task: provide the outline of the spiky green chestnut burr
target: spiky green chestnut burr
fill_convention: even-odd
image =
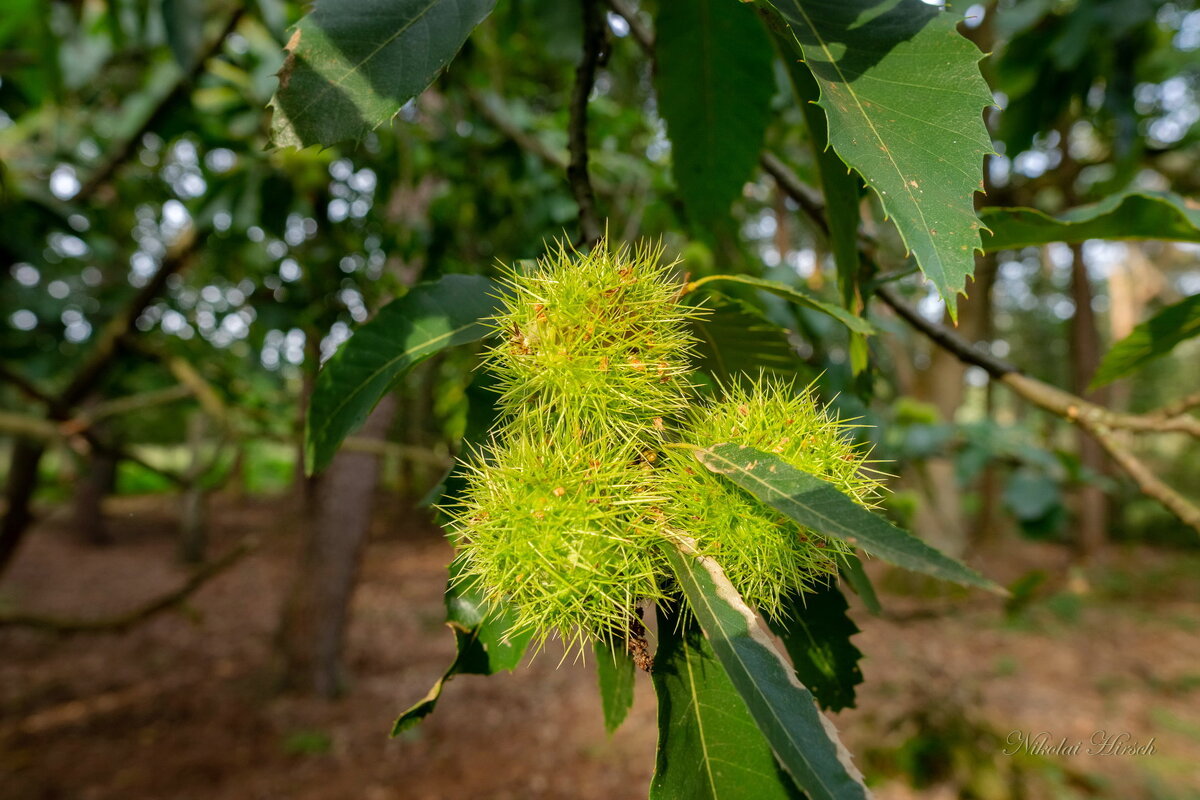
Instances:
[[[694,342],[687,324],[699,311],[679,302],[680,284],[672,278],[672,264],[663,264],[661,246],[620,247],[612,251],[603,241],[588,254],[582,255],[561,244],[527,273],[514,269],[505,279],[509,292],[494,325],[500,340],[488,353],[487,366],[499,377],[501,414],[508,416],[536,413],[556,436],[585,437],[597,431],[608,431],[623,437],[655,440],[669,419],[678,415],[687,407],[688,375],[693,369],[689,358]]]
[[[717,560],[744,599],[769,616],[779,616],[783,597],[792,590],[802,591],[836,572],[835,553],[849,551],[847,544],[804,529],[739,488],[702,468],[687,450],[675,449],[667,453],[661,480],[674,526],[694,537],[700,552]],[[748,446],[778,455],[794,467],[824,479],[868,507],[881,484],[866,467],[867,453],[846,436],[852,425],[838,420],[815,400],[811,387],[799,390],[787,383],[761,379],[746,385],[726,387],[724,399],[693,407],[684,442],[703,447],[726,442]]]
[[[507,427],[503,441],[493,444],[469,473],[465,503],[453,510],[453,538],[466,559],[464,574],[476,576],[490,601],[507,603],[515,615],[514,631],[530,631],[541,641],[556,631],[571,649],[589,639],[610,638],[627,629],[631,611],[640,600],[660,598],[659,577],[663,571],[657,508],[663,500],[651,490],[650,470],[635,444],[604,436],[593,439],[584,447],[561,447],[527,424]]]

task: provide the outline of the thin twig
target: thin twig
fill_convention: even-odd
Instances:
[[[192,388],[181,383],[163,388],[121,397],[99,403],[93,407],[84,411],[66,424],[76,426],[80,429],[94,425],[97,421],[110,417],[124,415],[160,405],[168,404],[191,397],[194,393]]]
[[[49,393],[40,388],[29,379],[15,371],[6,365],[0,363],[0,381],[9,383],[16,387],[19,391],[31,398],[53,408],[57,405],[57,400]]]
[[[876,287],[876,294],[900,316],[913,327],[923,333],[937,344],[963,361],[983,368],[992,378],[1001,379],[1008,374],[1018,372],[1017,367],[977,348],[955,332],[927,319],[901,299],[894,289],[886,285]]]
[[[478,114],[501,133],[510,139],[522,149],[536,156],[548,165],[554,168],[566,170],[569,165],[568,155],[550,146],[534,135],[522,129],[497,106],[497,99],[492,95],[473,89],[468,91],[468,98]]]
[[[1117,463],[1137,484],[1143,493],[1159,502],[1186,524],[1200,532],[1200,507],[1183,497],[1159,479],[1135,456],[1112,436],[1113,429],[1147,432],[1181,432],[1200,438],[1200,420],[1184,412],[1200,402],[1200,396],[1190,396],[1155,413],[1144,415],[1118,413],[1025,375],[1014,365],[979,349],[956,332],[924,317],[902,300],[892,286],[876,285],[875,293],[903,319],[942,348],[964,362],[981,368],[992,378],[1002,383],[1024,399],[1079,426],[1093,436]],[[819,226],[824,224],[823,208],[819,203],[803,202],[811,199],[809,192],[794,192],[804,185],[780,162],[776,169],[783,177],[776,176],[780,186],[793,197],[802,210]],[[870,254],[863,253],[871,261]]]
[[[80,202],[88,198],[109,181],[118,169],[128,161],[145,135],[153,129],[176,103],[183,99],[209,59],[219,53],[225,41],[234,30],[246,11],[244,6],[233,12],[217,36],[211,40],[189,68],[181,73],[177,81],[154,105],[135,131],[116,142],[99,166],[89,175],[72,201]]]
[[[899,298],[890,286],[877,288],[877,295],[915,328],[962,361],[982,368],[1021,397],[1037,406],[1077,425],[1096,439],[1116,463],[1134,480],[1145,495],[1158,501],[1187,525],[1200,532],[1200,507],[1186,499],[1154,475],[1148,467],[1115,439],[1112,433],[1114,428],[1143,431],[1186,431],[1180,419],[1190,420],[1194,424],[1200,421],[1190,417],[1174,417],[1162,419],[1117,413],[1021,373],[1012,365],[977,349],[955,332],[923,317]]]
[[[1185,396],[1176,402],[1165,405],[1156,411],[1151,412],[1150,416],[1166,419],[1183,415],[1193,408],[1200,407],[1200,392]]]
[[[569,165],[568,153],[561,151],[546,143],[534,133],[522,129],[502,108],[502,101],[494,95],[483,93],[472,89],[468,93],[469,100],[479,115],[494,128],[523,150],[542,160],[548,166],[557,170],[566,170]],[[610,196],[618,193],[618,188],[611,183],[595,176],[590,176],[592,186],[599,194]]]
[[[62,635],[84,633],[111,632],[123,632],[163,612],[182,605],[189,597],[211,580],[231,567],[255,549],[257,545],[253,539],[247,539],[220,558],[200,567],[179,587],[145,604],[126,612],[111,616],[87,619],[47,616],[26,613],[0,614],[0,627],[21,627],[39,629]]]
[[[581,0],[583,16],[583,52],[576,71],[575,82],[570,102],[570,115],[568,128],[570,160],[567,170],[568,181],[578,206],[583,247],[589,248],[601,239],[603,231],[596,209],[595,193],[588,171],[588,152],[587,111],[588,101],[595,82],[595,77],[605,43],[605,25],[597,0]]]
[[[773,177],[781,190],[796,203],[825,237],[829,235],[828,223],[825,218],[823,205],[813,190],[803,184],[784,162],[772,153],[764,152],[759,160],[764,170]]]
[[[70,409],[90,393],[120,351],[121,340],[127,335],[144,309],[162,293],[170,276],[182,270],[190,261],[199,244],[199,238],[193,229],[189,229],[165,257],[157,272],[138,292],[127,306],[105,327],[84,364],[58,398],[59,406]]]
[[[653,56],[654,44],[654,36],[650,29],[644,25],[637,13],[622,0],[604,0],[610,9],[625,20],[634,39],[645,53]]]
[[[1156,500],[1178,517],[1185,524],[1200,532],[1200,507],[1185,498],[1159,478],[1139,459],[1117,440],[1113,432],[1101,424],[1088,421],[1080,421],[1081,427],[1093,436],[1114,461],[1134,480],[1143,494]]]

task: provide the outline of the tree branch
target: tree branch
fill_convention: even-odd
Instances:
[[[195,393],[192,387],[181,383],[160,389],[120,397],[97,404],[66,423],[81,429],[92,426],[99,420],[114,416],[119,416],[161,405],[172,403],[190,397]]]
[[[13,370],[6,365],[0,363],[0,381],[8,382],[17,388],[20,392],[52,409],[57,407],[57,399],[47,392],[43,390],[26,377]]]
[[[645,53],[652,56],[654,48],[654,37],[652,32],[644,25],[634,9],[630,8],[623,0],[604,0],[610,9],[625,20],[629,26],[630,32],[634,39]]]
[[[1155,417],[1163,419],[1172,418],[1184,414],[1194,407],[1200,407],[1200,391],[1199,392],[1186,396],[1175,402],[1166,405],[1149,415]]]
[[[55,423],[42,417],[16,413],[0,410],[0,433],[38,440],[42,442],[55,442],[61,437],[61,432]]]
[[[570,102],[570,115],[568,129],[570,161],[567,170],[568,181],[578,206],[583,247],[590,247],[601,239],[603,231],[596,209],[596,200],[588,169],[587,107],[605,42],[605,24],[597,0],[581,0],[583,16],[583,52],[576,73],[575,82]]]
[[[138,292],[126,308],[109,322],[101,334],[88,359],[58,398],[59,407],[71,408],[90,393],[119,352],[122,338],[128,333],[143,310],[162,293],[170,276],[182,270],[198,247],[199,239],[193,229],[188,229],[164,259],[157,272]]]
[[[801,182],[782,160],[772,153],[764,152],[760,158],[760,164],[764,170],[774,178],[781,191],[795,202],[818,229],[821,234],[827,238],[829,234],[828,224],[825,218],[823,205],[815,192]]]
[[[533,155],[555,170],[567,170],[570,162],[568,153],[559,150],[548,144],[536,135],[523,129],[500,108],[501,100],[494,95],[484,93],[471,89],[467,94],[472,105],[481,117],[520,148]],[[608,196],[616,194],[618,190],[612,183],[590,175],[591,183],[596,192]]]
[[[1200,420],[1184,415],[1162,418],[1117,413],[1023,374],[1012,365],[979,350],[953,331],[923,317],[901,300],[891,287],[883,286],[876,289],[877,295],[915,328],[964,362],[980,367],[1024,399],[1079,426],[1097,440],[1109,455],[1137,484],[1143,493],[1159,502],[1186,524],[1200,533],[1200,507],[1185,498],[1155,476],[1147,466],[1116,440],[1112,429],[1164,432],[1193,432],[1200,429]]]
[[[1200,532],[1200,507],[1185,498],[1159,478],[1127,448],[1119,442],[1113,432],[1101,424],[1085,420],[1080,420],[1081,427],[1089,433],[1118,465],[1134,480],[1143,494],[1156,500],[1178,517],[1185,524]]]
[[[536,156],[552,168],[566,170],[569,166],[569,156],[550,146],[534,135],[525,131],[499,109],[493,95],[483,93],[471,88],[468,92],[468,98],[481,117],[522,149]]]
[[[1037,406],[1080,426],[1097,440],[1110,456],[1137,484],[1143,493],[1157,500],[1186,524],[1200,532],[1200,507],[1183,497],[1155,476],[1149,468],[1113,437],[1112,430],[1117,429],[1144,432],[1179,432],[1200,438],[1200,420],[1185,412],[1200,402],[1200,394],[1187,397],[1152,414],[1140,415],[1118,413],[1025,375],[1014,365],[979,349],[956,332],[924,317],[902,300],[891,286],[883,284],[875,286],[875,294],[910,325],[965,363],[979,367],[1018,395]],[[781,188],[790,195],[821,230],[825,229],[823,207],[813,199],[807,188],[781,161],[769,169]],[[863,257],[874,263],[870,253],[863,253]]]
[[[63,635],[83,633],[114,632],[123,632],[163,612],[181,605],[193,594],[211,580],[231,567],[256,548],[258,544],[252,539],[246,539],[220,558],[199,568],[178,588],[129,611],[108,617],[85,619],[18,613],[0,615],[0,627],[21,627],[37,629]]]
[[[117,170],[132,156],[143,137],[157,125],[176,102],[183,99],[208,60],[219,53],[227,37],[233,32],[246,10],[244,6],[232,13],[220,32],[206,47],[188,70],[182,72],[173,86],[159,99],[134,132],[116,142],[99,166],[89,175],[72,201],[81,202],[89,197],[110,180]]]

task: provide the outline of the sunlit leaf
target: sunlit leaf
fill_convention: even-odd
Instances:
[[[803,526],[824,535],[840,539],[899,566],[946,580],[1003,593],[1003,589],[964,565],[933,548],[860,505],[826,481],[796,469],[777,456],[735,444],[719,444],[696,451],[696,457],[708,469],[723,476]]]
[[[445,348],[481,339],[489,330],[484,321],[497,311],[496,286],[485,277],[447,274],[438,281],[422,284],[383,307],[373,319],[362,325],[321,370],[313,389],[306,427],[306,467],[311,474],[325,467],[347,435],[359,427],[382,397],[415,365]]]
[[[974,194],[982,189],[983,156],[993,151],[981,112],[994,101],[977,65],[983,54],[956,31],[957,15],[918,0],[760,0],[761,4],[776,10],[786,25],[797,52],[817,80],[834,150],[875,192],[926,276],[935,284],[953,314],[957,295],[974,269],[974,252],[979,249],[981,224],[974,211]]]
[[[783,800],[803,797],[789,776],[781,770],[770,747],[695,621],[660,612],[658,645],[653,676],[658,702],[659,736],[655,772],[650,791],[650,800]]]
[[[704,632],[717,659],[782,766],[812,800],[852,800],[869,796],[860,774],[832,724],[819,711],[812,696],[758,624],[757,618],[736,592],[718,565],[710,559],[692,555],[688,544],[681,542],[678,547],[666,546],[667,557],[691,610]]]
[[[983,236],[983,247],[989,252],[1059,242],[1080,242],[1091,239],[1130,240],[1150,239],[1200,242],[1200,201],[1169,193],[1137,191],[1110,196],[1101,202],[1073,209],[1056,217],[1031,208],[1008,208],[994,207],[981,209],[980,215],[992,232]]]
[[[393,118],[405,103],[422,92],[455,56],[471,32],[493,9],[494,0],[323,0],[297,24],[288,47],[288,56],[279,74],[279,87],[273,98],[272,139],[277,146],[302,147],[315,144],[329,146],[344,141],[358,141],[375,128]]]

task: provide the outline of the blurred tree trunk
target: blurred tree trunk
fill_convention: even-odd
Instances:
[[[198,564],[203,562],[206,554],[208,539],[207,500],[208,492],[204,485],[205,461],[203,451],[207,429],[206,419],[202,411],[192,411],[187,420],[187,443],[190,456],[190,463],[185,475],[186,484],[181,497],[179,555],[183,563]]]
[[[332,698],[343,688],[341,656],[352,596],[373,510],[373,498],[379,474],[380,457],[375,454],[343,450],[337,454],[326,471],[312,480],[312,507],[305,517],[310,520],[306,543],[292,588],[285,602],[277,638],[277,652],[281,665],[281,683],[286,688]],[[359,435],[368,438],[385,438],[397,408],[395,399],[390,395],[382,400],[366,421]]]
[[[83,542],[98,546],[111,544],[113,540],[103,515],[103,500],[114,490],[118,460],[109,452],[93,452],[84,459],[83,467],[75,484],[72,501],[73,521],[76,534]]]
[[[914,521],[915,528],[935,546],[953,556],[961,558],[970,543],[967,517],[962,504],[962,489],[959,485],[953,456],[925,459],[921,473],[920,485],[925,496]],[[942,348],[932,348],[929,367],[919,376],[917,395],[938,408],[941,420],[952,425],[964,399],[966,364]],[[980,259],[973,282],[968,287],[968,295],[958,302],[958,331],[972,342],[991,338],[991,293],[997,270],[997,261],[993,255]],[[948,327],[954,325],[947,313],[945,323]]]
[[[1102,389],[1088,394],[1087,389],[1101,357],[1101,347],[1097,323],[1092,304],[1092,291],[1080,244],[1072,245],[1071,294],[1076,309],[1069,322],[1071,359],[1071,389],[1080,396],[1102,405],[1107,405],[1107,392]],[[1086,560],[1098,553],[1105,545],[1108,522],[1108,507],[1106,495],[1102,487],[1088,483],[1075,492],[1077,529],[1075,544],[1080,556]],[[1090,435],[1077,428],[1076,433],[1081,467],[1097,475],[1106,473],[1107,461],[1103,449]]]
[[[1140,243],[1127,243],[1127,257],[1113,268],[1108,278],[1109,310],[1109,341],[1114,343],[1129,335],[1143,317],[1147,303],[1163,290],[1165,281],[1162,271],[1147,257]],[[1128,410],[1129,406],[1131,383],[1125,380],[1108,385],[1110,406],[1115,410]]]
[[[33,518],[30,506],[37,485],[38,467],[45,449],[40,443],[24,438],[18,438],[12,448],[5,490],[5,514],[0,526],[0,575],[6,568],[16,554],[25,532]]]

